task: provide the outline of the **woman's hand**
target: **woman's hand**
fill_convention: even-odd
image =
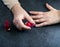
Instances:
[[[46,12],[42,12],[34,11],[30,11],[31,14],[35,14],[31,16],[34,20],[36,23],[40,23],[35,25],[37,26],[36,27],[44,26],[54,24],[60,22],[60,17],[59,13],[60,11],[58,10],[57,10],[48,4],[46,4],[46,7],[51,11]]]
[[[12,10],[14,17],[13,22],[15,25],[19,30],[26,29],[31,29],[31,28],[25,25],[22,20],[26,19],[27,20],[32,23],[35,24],[35,22],[33,20],[23,8],[18,4],[16,4],[12,9]]]

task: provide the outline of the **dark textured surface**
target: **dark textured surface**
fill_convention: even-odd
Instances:
[[[60,47],[60,24],[53,25],[44,27],[37,28],[33,28],[30,30],[26,30],[22,32],[21,32],[15,28],[13,27],[11,28],[13,28],[10,32],[6,32],[3,27],[4,20],[9,19],[11,23],[13,18],[11,13],[7,7],[3,5],[3,2],[2,4],[1,0],[0,1],[0,47]],[[45,5],[46,1],[47,2],[55,8],[58,9],[60,9],[60,0],[21,0],[21,4],[26,11],[34,10],[38,11],[36,10],[41,11],[47,11],[47,10],[44,5]]]

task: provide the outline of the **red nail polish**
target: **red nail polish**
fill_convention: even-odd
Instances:
[[[5,30],[10,30],[10,25],[9,20],[5,20],[4,25]]]
[[[26,21],[25,25],[30,27],[34,27],[35,25],[33,23],[27,22]]]

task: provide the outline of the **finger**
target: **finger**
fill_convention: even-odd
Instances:
[[[43,15],[33,15],[35,16],[31,16],[31,18],[36,19],[44,18],[43,17]]]
[[[38,20],[33,20],[37,23],[45,22],[47,20],[43,19],[36,19]]]
[[[47,24],[47,22],[42,22],[44,23],[36,24],[36,27],[46,26]]]
[[[21,19],[19,23],[18,23],[21,27],[22,28],[27,29],[31,29],[31,28],[25,25],[24,24],[22,20]]]
[[[35,15],[42,14],[44,13],[42,12],[34,11],[30,11],[30,13]]]
[[[18,28],[16,29],[22,30],[21,25],[20,27],[17,21],[14,23],[13,21],[14,25]]]
[[[22,30],[22,29],[18,24],[16,25],[17,29]]]
[[[46,7],[50,10],[55,10],[52,6],[47,3],[46,2]]]
[[[28,14],[25,18],[30,22],[34,24],[35,24],[35,23],[32,18],[31,18]]]

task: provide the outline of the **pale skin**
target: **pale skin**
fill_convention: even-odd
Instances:
[[[13,22],[16,27],[20,30],[26,29],[27,29],[27,30],[32,28],[27,26],[23,23],[24,18],[25,19],[34,24],[35,24],[35,23],[31,17],[29,15],[20,5],[21,4],[16,4],[16,5],[11,8],[13,9],[11,9],[14,16]]]
[[[46,2],[46,6],[50,11],[45,12],[35,11],[30,11],[30,13],[34,15],[31,16],[31,19],[32,17],[35,23],[40,23],[35,25],[37,26],[35,27],[39,27],[48,25],[55,24],[60,22],[60,10],[58,10],[54,8],[50,5],[47,3]]]
[[[14,16],[13,22],[18,29],[20,30],[27,29],[31,29],[31,27],[26,26],[23,22],[22,20],[25,19],[29,21],[34,24],[38,22],[39,23],[41,24],[36,24],[36,27],[39,27],[53,24],[58,23],[60,22],[60,13],[59,15],[60,11],[58,10],[57,10],[51,6],[47,4],[46,3],[46,7],[51,11],[45,12],[34,11],[30,11],[31,14],[35,14],[34,15],[30,17],[28,13],[18,4],[16,4],[16,5],[11,8],[13,9],[11,9]],[[43,23],[40,23],[41,22]]]

